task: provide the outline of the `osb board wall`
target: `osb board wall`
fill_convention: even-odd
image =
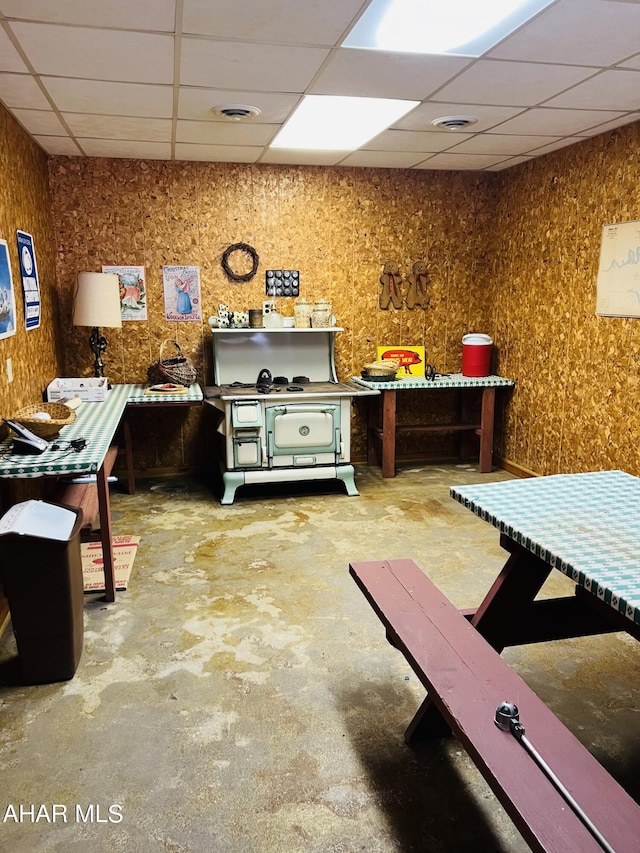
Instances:
[[[65,350],[67,375],[82,375],[91,372],[86,330],[72,329],[70,322],[73,286],[78,270],[100,270],[103,265],[145,265],[148,294],[148,322],[126,322],[121,330],[107,330],[106,372],[114,382],[142,382],[164,339],[173,337],[198,367],[201,382],[213,383],[208,317],[223,303],[236,310],[262,307],[266,269],[299,269],[302,296],[309,300],[329,299],[341,328],[336,353],[339,378],[348,379],[375,357],[377,344],[426,345],[427,359],[444,372],[461,369],[461,337],[470,330],[493,332],[489,325],[491,297],[486,273],[490,252],[492,175],[416,171],[325,168],[60,158],[51,159],[50,174],[57,235],[61,314],[70,345]],[[145,440],[136,442],[136,466],[143,469],[202,462],[203,444],[210,430],[203,421],[208,413],[191,410],[177,417],[150,418],[136,427]],[[203,323],[168,323],[163,316],[162,265],[195,264],[201,271]],[[405,280],[415,261],[426,260],[431,277],[429,309],[381,311],[378,305],[382,267],[386,260],[396,261]],[[258,272],[249,283],[229,281],[220,264],[225,248],[237,242],[249,243],[261,257]],[[366,458],[362,412],[355,411],[353,434],[353,458]],[[425,395],[408,394],[403,406],[403,419],[420,417]],[[277,306],[286,316],[293,313],[293,299],[280,299]],[[241,256],[234,256],[233,268],[243,272]]]
[[[492,274],[496,287],[493,324],[499,344],[499,371],[517,382],[505,420],[503,453],[507,459],[538,474],[618,468],[640,475],[640,319],[596,317],[595,313],[597,276],[602,225],[640,220],[640,123],[635,123],[506,171],[499,176],[500,192],[495,221],[497,240]]]
[[[55,285],[55,246],[53,233],[46,157],[4,108],[0,105],[0,239],[7,241],[16,306],[16,333],[0,341],[0,416],[9,418],[23,406],[41,401],[42,389],[59,372],[57,296]],[[26,231],[33,236],[41,290],[41,324],[38,329],[25,330],[21,279],[15,229]],[[17,481],[10,495],[8,482],[0,483],[0,515],[11,502],[41,495],[36,481]],[[0,587],[0,631],[7,612],[6,600]],[[11,359],[14,379],[8,382],[7,359]],[[0,436],[5,437],[6,427],[0,427]]]
[[[0,106],[0,238],[7,241],[11,267],[16,307],[16,333],[0,341],[0,416],[9,417],[22,407],[42,400],[42,390],[61,370],[57,292],[55,285],[56,257],[46,156],[2,106]],[[40,328],[25,330],[22,287],[16,238],[16,229],[28,232],[33,236],[41,292],[41,319]],[[14,380],[9,384],[6,367],[6,359],[12,360]]]

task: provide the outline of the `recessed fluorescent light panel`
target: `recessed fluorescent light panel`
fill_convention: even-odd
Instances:
[[[270,148],[306,149],[311,150],[355,150],[386,129],[420,103],[416,101],[357,97],[314,95],[307,95],[271,143]]]
[[[554,0],[373,0],[343,43],[345,47],[428,54],[448,54],[475,57],[480,56],[540,11],[551,4]]]

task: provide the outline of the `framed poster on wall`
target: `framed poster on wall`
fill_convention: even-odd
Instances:
[[[596,314],[601,316],[624,317],[640,317],[640,220],[624,223],[603,225],[597,283]]]
[[[41,311],[41,302],[37,267],[33,236],[26,232],[17,229],[16,234],[23,289],[25,328],[28,330],[40,327]]]
[[[8,245],[6,240],[0,240],[0,340],[9,337],[16,333],[16,317],[15,298],[8,249]]]

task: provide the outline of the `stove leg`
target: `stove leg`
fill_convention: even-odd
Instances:
[[[220,502],[223,505],[229,505],[233,503],[235,496],[236,489],[245,483],[244,474],[239,472],[227,471],[223,473],[224,492]]]
[[[359,493],[356,487],[354,477],[354,469],[352,465],[341,465],[336,468],[336,477],[343,482],[348,496],[359,496]]]

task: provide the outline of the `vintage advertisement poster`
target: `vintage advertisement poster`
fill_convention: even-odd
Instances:
[[[602,230],[602,234],[597,284],[596,314],[601,316],[626,317],[640,317],[640,220],[631,222],[605,225]]]
[[[144,266],[102,266],[102,273],[118,274],[120,283],[120,292],[121,314],[122,320],[147,320],[147,298]]]
[[[200,268],[196,266],[163,266],[163,285],[165,308],[165,319],[169,321],[191,321],[202,322],[201,296],[200,289]]]
[[[33,239],[32,235],[17,229],[16,234],[23,290],[25,327],[28,330],[40,327],[41,311],[41,305],[38,274]]]
[[[16,311],[12,277],[7,240],[0,240],[0,339],[8,338],[16,333]]]
[[[425,346],[408,346],[399,345],[395,346],[377,346],[377,356],[378,360],[396,360],[399,364],[397,374],[397,378],[408,377],[425,377]]]

